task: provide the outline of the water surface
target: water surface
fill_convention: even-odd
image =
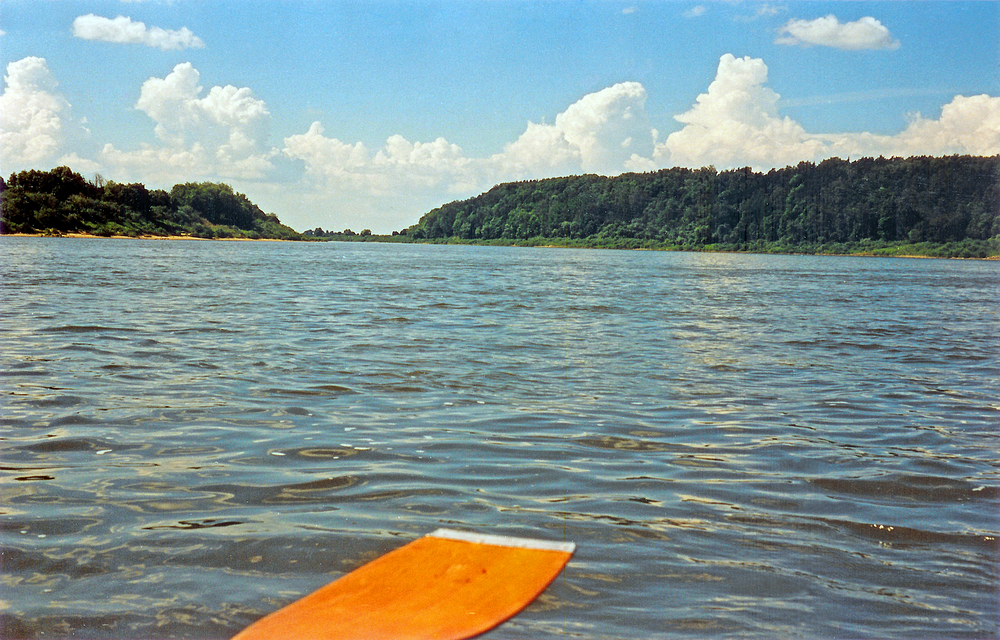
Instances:
[[[356,566],[438,527],[575,541],[578,553],[551,589],[520,615],[486,638],[850,637],[854,638],[997,637],[1000,365],[996,262],[739,255],[447,246],[0,238],[0,317],[2,638],[222,638]]]

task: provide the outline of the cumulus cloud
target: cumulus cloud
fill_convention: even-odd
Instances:
[[[434,188],[444,186],[456,193],[487,186],[497,181],[544,177],[582,171],[615,174],[631,168],[642,157],[648,158],[653,153],[653,137],[644,108],[647,93],[640,83],[619,84],[585,96],[556,116],[554,124],[528,123],[524,133],[501,152],[487,158],[468,158],[458,146],[442,138],[429,142],[410,142],[400,135],[389,136],[383,148],[373,152],[360,143],[350,143],[325,136],[322,124],[315,121],[306,133],[285,138],[284,152],[288,157],[303,161],[310,176],[328,185],[333,181],[356,188],[365,188],[374,193],[406,187]]]
[[[626,82],[586,95],[557,116],[553,125],[528,123],[526,130],[516,141],[506,146],[504,152],[491,158],[501,174],[516,179],[528,176],[551,175],[577,170],[613,175],[632,168],[636,158],[652,156],[654,137],[645,109],[646,90],[639,82]]]
[[[968,97],[957,96],[943,108],[939,119],[930,119],[914,114],[907,129],[895,135],[878,135],[865,132],[829,133],[810,133],[791,118],[778,114],[779,94],[766,86],[768,70],[762,59],[738,58],[726,53],[720,60],[716,75],[706,93],[699,95],[691,109],[675,118],[686,126],[669,135],[664,143],[657,145],[654,158],[661,167],[671,165],[697,167],[713,164],[720,168],[750,166],[756,169],[766,169],[796,163],[803,160],[816,161],[831,157],[938,155],[959,154],[991,155],[1000,153],[1000,98],[984,95]]]
[[[694,18],[699,17],[706,12],[706,7],[702,5],[697,5],[688,10],[684,12],[683,16],[690,18]]]
[[[327,136],[321,122],[314,122],[305,133],[285,137],[283,153],[290,159],[303,162],[305,169],[304,183],[308,188],[303,195],[301,204],[325,215],[328,221],[325,226],[350,225],[349,221],[376,212],[388,229],[397,229],[413,223],[414,211],[425,212],[442,203],[443,199],[468,196],[483,188],[474,160],[467,158],[460,147],[440,137],[431,142],[411,142],[399,134],[390,136],[381,148],[373,151],[360,142],[351,143]]]
[[[324,136],[325,129],[321,123],[317,121],[312,123],[306,133],[284,138],[285,147],[284,151],[288,156],[305,161],[308,171],[315,175],[344,175],[363,169],[370,161],[370,154],[363,143],[359,142],[352,144],[342,142],[337,139]]]
[[[52,165],[55,166],[66,166],[71,167],[74,171],[84,174],[101,172],[103,165],[99,162],[87,157],[81,157],[77,152],[70,152],[59,157]]]
[[[168,50],[177,50],[189,48],[204,48],[204,42],[185,27],[178,30],[167,30],[157,27],[148,27],[142,22],[133,21],[130,17],[120,15],[113,19],[103,17],[92,14],[76,17],[72,26],[72,32],[74,36],[82,39],[124,44],[138,44]]]
[[[582,170],[609,174],[620,173],[625,162],[634,155],[647,155],[652,152],[653,141],[649,122],[645,111],[646,89],[638,82],[624,82],[585,96],[556,117],[555,124],[570,144],[579,149]]]
[[[56,91],[57,83],[44,58],[28,57],[8,64],[4,78],[5,88],[0,98],[0,155],[5,165],[23,165],[34,166],[56,157],[66,137],[66,128],[70,114],[70,104]]]
[[[892,37],[888,29],[878,20],[872,17],[865,17],[853,22],[842,23],[832,14],[825,17],[810,20],[793,19],[786,23],[780,32],[781,36],[774,42],[778,44],[804,46],[816,45],[832,47],[844,50],[884,49],[897,49],[901,44]]]
[[[866,133],[853,133],[816,136],[827,144],[827,155],[847,156],[876,155],[895,156],[967,154],[985,156],[1000,154],[1000,98],[984,94],[975,96],[955,96],[951,102],[943,106],[940,117],[936,119],[926,118],[918,114],[912,115],[908,126],[901,133],[889,136]]]
[[[373,153],[362,142],[348,143],[324,135],[324,128],[320,122],[314,122],[306,133],[285,138],[283,151],[288,157],[305,162],[307,177],[317,186],[325,189],[361,191],[373,195],[408,192],[413,189],[444,188],[463,183],[472,178],[470,160],[464,156],[461,148],[440,137],[431,143],[411,142],[398,134],[389,137],[382,148]]]
[[[249,88],[238,88],[230,85],[213,87],[201,98],[200,73],[189,63],[180,63],[164,78],[151,78],[144,82],[135,106],[155,121],[155,134],[166,146],[161,148],[147,147],[135,152],[121,151],[108,144],[102,154],[109,163],[123,165],[130,162],[164,170],[190,162],[193,173],[243,179],[262,179],[273,166],[271,159],[277,152],[265,146],[270,122],[270,114],[264,102],[256,98]]]
[[[249,88],[237,88],[231,85],[213,87],[205,97],[201,99],[200,73],[189,63],[182,63],[175,66],[171,73],[163,78],[151,78],[144,82],[135,106],[157,122],[156,132],[159,138],[169,142],[181,142],[189,132],[198,132],[200,141],[222,135],[235,151],[250,148],[265,132],[270,115],[265,103],[255,97]]]
[[[461,148],[440,137],[431,142],[412,142],[399,135],[390,136],[381,148],[373,151],[360,142],[347,142],[326,135],[322,123],[314,122],[305,133],[284,138],[284,155],[305,165],[305,179],[310,186],[309,206],[324,207],[335,201],[341,211],[352,208],[373,209],[398,220],[398,228],[412,223],[414,210],[424,212],[448,199],[472,196],[499,182],[589,172],[617,174],[627,170],[647,170],[655,168],[651,160],[655,138],[644,109],[647,91],[637,82],[618,84],[585,96],[556,116],[554,124],[527,123],[525,131],[501,152],[485,158],[467,157]]]
[[[984,94],[968,97],[959,95],[943,108],[940,118],[936,120],[926,119],[917,115],[904,132],[897,136],[900,155],[923,153],[930,149],[937,154],[948,154],[963,153],[987,156],[1000,153],[1000,98]]]
[[[566,139],[565,133],[556,126],[528,122],[526,129],[515,141],[506,145],[503,152],[491,157],[499,175],[510,176],[512,180],[522,176],[550,177],[579,170],[581,163],[581,151]]]
[[[696,167],[712,164],[723,166],[773,166],[812,158],[822,152],[823,143],[808,136],[801,126],[787,117],[779,117],[777,105],[780,96],[766,85],[768,70],[762,59],[738,58],[726,53],[720,59],[716,76],[705,93],[698,96],[695,104],[689,111],[674,117],[687,126],[669,135],[663,144],[657,146],[656,159],[665,164]]]

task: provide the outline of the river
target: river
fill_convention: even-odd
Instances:
[[[1000,315],[998,262],[344,243],[265,243],[0,237],[0,414],[1,636],[5,638],[227,638],[260,616],[437,527],[576,542],[577,554],[540,600],[484,638],[650,639],[688,637],[984,638],[997,636],[1000,490]]]

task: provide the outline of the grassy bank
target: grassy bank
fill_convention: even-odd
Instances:
[[[606,238],[597,236],[586,238],[569,238],[537,237],[517,240],[507,239],[461,239],[456,237],[416,240],[404,235],[383,236],[379,235],[355,236],[338,234],[329,236],[325,240],[356,242],[401,242],[431,244],[454,244],[486,246],[554,247],[579,248],[713,252],[809,255],[836,255],[892,257],[954,258],[997,258],[1000,239],[982,240],[965,240],[957,242],[936,243],[932,242],[910,243],[906,242],[866,241],[843,243],[806,243],[794,245],[775,242],[760,242],[745,244],[731,244],[685,245],[633,238]]]
[[[683,245],[630,238],[617,238],[613,239],[597,237],[570,239],[565,238],[537,237],[517,240],[505,239],[462,239],[457,237],[434,239],[414,239],[405,235],[357,235],[333,234],[320,238],[305,235],[289,238],[260,238],[253,234],[183,235],[144,234],[131,230],[121,233],[62,233],[55,230],[39,233],[3,234],[8,236],[31,237],[108,238],[261,241],[288,240],[430,244],[448,244],[478,246],[512,246],[519,247],[678,251],[761,254],[866,256],[877,257],[955,258],[974,259],[997,259],[1000,239],[982,240],[966,240],[958,242],[938,243],[929,242],[915,243],[872,241],[792,245],[777,243]]]

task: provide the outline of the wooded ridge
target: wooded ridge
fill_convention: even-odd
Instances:
[[[865,247],[898,247],[905,244],[930,255],[956,253],[979,258],[997,254],[1000,157],[952,156],[948,157],[866,158],[850,161],[833,158],[817,164],[806,162],[761,174],[748,168],[719,172],[713,167],[698,169],[672,168],[644,174],[625,174],[614,177],[586,175],[502,184],[476,197],[444,205],[424,215],[417,224],[399,233],[414,239],[503,243],[519,241],[529,244],[713,250],[852,253]]]

